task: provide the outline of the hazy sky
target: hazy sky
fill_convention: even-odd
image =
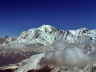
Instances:
[[[38,27],[39,25],[46,24],[50,24],[54,25],[54,23],[56,27],[67,29],[73,29],[81,27],[96,28],[96,0],[0,0],[0,36],[9,35],[13,36],[17,35],[24,30],[34,27]],[[60,24],[62,25],[59,25]]]

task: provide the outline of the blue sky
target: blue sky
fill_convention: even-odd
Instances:
[[[4,36],[6,35],[13,36],[17,36],[24,30],[26,30],[30,28],[37,27],[43,24],[51,24],[56,27],[64,29],[74,29],[82,27],[92,28],[90,29],[96,28],[96,1],[94,0],[0,0],[0,36]]]

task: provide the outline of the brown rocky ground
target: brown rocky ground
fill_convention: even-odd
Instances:
[[[52,69],[47,66],[45,66],[45,67],[39,70],[31,70],[27,72],[51,72]],[[14,69],[7,69],[3,70],[0,70],[0,72],[14,72],[16,70]]]

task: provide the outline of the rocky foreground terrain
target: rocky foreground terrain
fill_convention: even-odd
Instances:
[[[49,25],[44,25],[37,28],[33,28],[28,30],[21,33],[21,35],[14,39],[10,37],[6,39],[4,39],[0,45],[0,72],[96,72],[96,29],[90,30],[86,28],[82,28],[73,30],[61,30],[56,28]]]

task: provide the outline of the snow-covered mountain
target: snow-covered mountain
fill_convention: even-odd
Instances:
[[[45,25],[41,26],[37,28],[33,28],[23,32],[21,34],[17,39],[13,41],[9,41],[9,43],[7,44],[12,45],[17,45],[15,46],[19,45],[17,46],[21,45],[19,46],[24,45],[29,45],[33,44],[46,45],[52,44],[54,41],[55,40],[56,40],[58,35],[60,35],[60,31],[54,27],[53,27],[49,25]]]
[[[60,39],[65,40],[70,43],[74,43],[75,42],[76,43],[81,42],[82,43],[84,41],[91,40],[89,41],[95,42],[96,38],[96,30],[90,30],[86,28],[82,28],[73,30],[61,30],[51,26],[52,25],[43,25],[37,28],[33,28],[23,32],[21,34],[16,40],[12,41],[11,40],[9,41],[8,42],[9,45],[14,46],[22,46],[20,47],[27,45],[34,45],[32,44],[39,45],[46,45],[44,46],[52,44],[55,40],[59,40]]]
[[[27,31],[25,31],[22,33],[21,34],[17,39],[18,42],[22,43],[26,43],[31,44],[40,43],[46,45],[47,44],[51,44],[56,38],[57,34],[59,30],[49,25],[44,25],[42,26],[41,26],[37,28],[30,29]]]

